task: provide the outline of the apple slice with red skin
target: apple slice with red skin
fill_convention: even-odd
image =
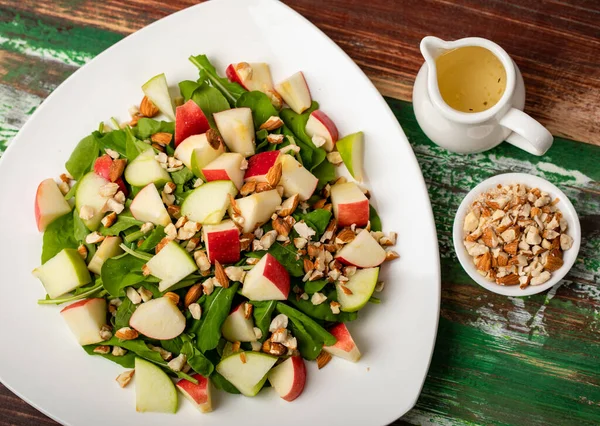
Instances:
[[[92,298],[90,299],[84,299],[70,305],[61,310],[61,315],[81,345],[95,344],[103,341],[99,334],[102,326],[106,324],[107,309],[106,300],[102,298]]]
[[[187,138],[178,145],[173,156],[183,162],[185,166],[194,171],[194,168],[200,170],[224,152],[224,147],[221,143],[218,149],[213,149],[208,142],[206,134],[204,132],[203,134],[193,135]],[[192,161],[192,157],[195,157],[195,161]]]
[[[262,225],[270,220],[272,214],[276,212],[277,207],[281,205],[282,200],[277,190],[271,190],[253,194],[236,200],[236,206],[244,220],[242,228],[242,232],[246,233],[254,231],[257,227]],[[229,206],[229,215],[233,217],[233,207]]]
[[[132,315],[128,325],[140,333],[150,338],[158,340],[167,340],[172,339],[178,336],[184,331],[186,324],[186,319],[172,299],[165,297],[153,299],[139,305]]]
[[[110,172],[111,166],[114,160],[107,154],[105,154],[96,159],[94,166],[94,172],[98,175],[109,181]],[[128,192],[123,180],[120,176],[116,181],[113,181],[119,185],[119,190],[123,192],[127,196]]]
[[[356,266],[360,268],[369,268],[377,266],[384,262],[386,255],[385,251],[367,230],[363,229],[351,242],[347,244],[336,254],[335,258],[346,265]]]
[[[251,70],[251,74],[240,70],[244,69],[243,63],[235,63],[229,65],[226,69],[226,75],[230,81],[240,84],[244,88],[249,91],[260,91],[266,94],[268,90],[273,90],[273,83],[269,65],[265,63],[249,63]]]
[[[241,249],[239,238],[240,231],[232,220],[227,220],[215,225],[204,225],[203,230],[203,239],[206,245],[207,255],[211,263],[218,261],[223,264],[239,262]]]
[[[212,411],[211,392],[211,383],[209,379],[199,374],[193,374],[191,377],[195,379],[199,383],[195,384],[185,379],[183,379],[177,382],[176,387],[181,391],[185,398],[189,400],[195,407],[203,413],[207,413]]]
[[[277,162],[280,157],[280,151],[276,150],[274,151],[268,151],[256,154],[248,158],[248,166],[245,172],[244,179],[245,182],[249,181],[266,182],[266,176],[268,172]]]
[[[315,110],[310,115],[305,128],[307,135],[311,137],[316,136],[324,138],[326,142],[323,146],[324,149],[329,152],[333,150],[335,144],[339,137],[337,128],[327,114],[320,110]]]
[[[298,114],[300,114],[311,107],[312,101],[311,94],[307,83],[302,72],[297,72],[285,80],[275,86],[275,89],[291,109]]]
[[[351,226],[353,223],[358,227],[363,227],[368,224],[370,213],[369,201],[361,189],[353,182],[335,184],[331,189],[331,197],[334,215],[337,220],[338,226],[343,227]]]
[[[267,252],[261,259],[247,274],[241,292],[241,294],[253,301],[278,300],[287,300],[290,289],[290,278],[286,269],[278,262],[276,258]]]
[[[332,355],[357,363],[361,356],[360,352],[345,324],[339,323],[329,330],[329,331],[337,340],[336,344],[329,346],[324,346],[323,349],[324,350]]]
[[[301,356],[293,356],[271,369],[267,376],[270,383],[281,398],[289,402],[295,400],[304,390],[306,379],[306,369],[304,361]]]
[[[59,189],[57,184],[53,179],[49,178],[41,182],[37,188],[34,208],[34,212],[37,225],[39,231],[44,231],[48,225],[56,219],[70,212],[72,207],[67,202]]]
[[[228,152],[222,154],[207,165],[201,170],[207,182],[218,180],[229,180],[234,183],[238,190],[243,186],[244,170],[242,170],[242,163],[244,162],[244,158],[241,154],[233,152]]]
[[[191,99],[184,104],[176,108],[175,132],[174,143],[176,147],[182,142],[190,136],[205,133],[210,127],[208,119],[200,107]]]
[[[257,340],[254,330],[254,322],[252,316],[247,319],[245,315],[247,302],[243,302],[233,309],[223,323],[222,328],[222,334],[225,339],[231,342],[252,342]]]

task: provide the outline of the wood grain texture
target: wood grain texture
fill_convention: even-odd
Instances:
[[[467,0],[459,3],[439,0],[383,2],[329,1],[300,0],[287,2],[328,34],[361,66],[384,94],[409,138],[427,182],[437,226],[443,272],[441,317],[436,347],[429,374],[417,406],[396,424],[529,424],[533,425],[600,424],[600,219],[600,148],[558,138],[549,153],[542,157],[532,157],[506,143],[484,154],[465,156],[451,154],[430,143],[420,130],[408,103],[392,99],[410,100],[412,81],[422,62],[417,42],[427,33],[450,39],[471,35],[485,36],[498,42],[511,54],[523,72],[528,90],[527,111],[545,123],[553,133],[600,145],[600,70],[596,56],[600,49],[600,4],[595,1],[521,1]],[[457,264],[451,240],[453,214],[466,192],[488,176],[509,171],[532,173],[555,183],[569,196],[579,213],[584,237],[578,261],[567,277],[548,293],[526,298],[505,298],[486,292],[471,281]],[[0,153],[41,101],[76,69],[127,34],[195,2],[188,1],[121,1],[64,0],[45,2],[0,0]],[[0,385],[0,424],[13,425],[55,424]]]

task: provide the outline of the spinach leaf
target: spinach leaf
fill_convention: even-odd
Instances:
[[[185,343],[181,337],[185,335],[181,335],[179,336],[169,340],[164,340],[157,342],[157,345],[162,347],[164,349],[174,354],[180,354],[183,344]]]
[[[89,231],[86,226],[83,222],[75,208],[73,211],[73,226],[74,224],[73,234],[74,238],[79,242],[83,242],[89,233]]]
[[[309,281],[304,284],[304,290],[307,294],[311,295],[322,290],[328,282],[327,280],[316,280],[314,281]],[[295,294],[293,298],[295,299]],[[316,305],[319,306],[321,305]]]
[[[320,238],[325,231],[330,221],[332,213],[327,210],[323,209],[318,209],[303,215],[299,215],[299,219],[303,219],[307,225],[316,231],[316,239]]]
[[[304,276],[303,262],[303,258],[296,259],[297,252],[289,247],[284,246],[279,243],[275,243],[269,248],[268,252],[276,258],[286,269],[293,277],[300,277]],[[255,252],[246,253],[248,257],[258,258],[262,258],[266,252],[264,251],[255,251]]]
[[[102,150],[109,149],[116,151],[123,156],[127,155],[126,154],[127,135],[124,130],[118,129],[120,130],[114,130],[106,133],[102,133],[98,131],[93,132],[92,136],[93,135],[98,145]]]
[[[102,342],[102,345],[117,346],[132,352],[141,357],[148,360],[158,364],[164,364],[164,361],[159,353],[149,348],[146,343],[142,340],[138,339],[132,340],[121,340],[115,337],[113,337],[106,341]]]
[[[98,232],[106,236],[114,236],[118,235],[122,232],[136,226],[140,227],[145,223],[138,220],[133,217],[130,212],[125,212],[117,216],[118,217],[117,221],[111,226],[107,229],[103,224],[98,230]]]
[[[220,91],[204,82],[193,82],[188,80],[180,83],[180,91],[187,100],[191,99],[201,108],[213,128],[216,127],[214,121],[213,114],[224,110],[229,109],[230,105],[227,100]]]
[[[231,394],[240,394],[241,392],[218,372],[215,370],[211,376],[211,380],[214,385],[219,389]]]
[[[71,155],[65,166],[67,170],[75,180],[79,180],[87,172],[91,169],[99,153],[99,147],[94,136],[90,135],[80,141]]]
[[[107,259],[104,263],[101,270],[101,276],[105,290],[113,297],[119,297],[122,293],[123,289],[129,286],[137,284],[146,280],[141,271],[142,266],[147,262],[128,254],[121,257]]]
[[[301,141],[308,145],[314,147],[312,140],[308,135],[305,130],[307,122],[312,112],[318,109],[319,106],[317,102],[313,100],[311,107],[302,114],[298,114],[288,107],[281,110],[280,115],[285,124],[291,131],[295,135],[296,139]]]
[[[308,330],[315,340],[323,343],[328,346],[334,345],[337,340],[336,338],[315,321],[305,314],[281,302],[278,302],[276,309],[279,313],[283,313],[291,319],[301,322],[304,327]]]
[[[134,136],[139,139],[148,139],[154,134],[159,132],[174,133],[174,129],[175,123],[173,122],[159,121],[149,118],[144,117],[139,119],[136,125],[132,129]]]
[[[205,78],[214,87],[222,93],[232,107],[234,107],[240,96],[247,91],[243,87],[236,83],[231,82],[226,78],[220,77],[217,73],[215,67],[211,64],[206,55],[199,55],[195,56],[191,56],[189,59],[201,72],[201,76]]]
[[[375,232],[383,231],[382,230],[382,223],[380,218],[375,208],[371,205],[370,206],[370,218],[371,230]]]
[[[129,327],[129,321],[133,313],[136,309],[136,305],[133,304],[130,299],[125,297],[122,301],[121,305],[117,308],[114,325],[114,329],[119,329],[123,327]]]
[[[142,244],[138,248],[138,250],[146,252],[153,250],[156,246],[165,236],[164,227],[159,225],[153,230],[147,236]]]
[[[126,156],[130,162],[131,161],[134,160],[138,155],[150,148],[150,145],[144,142],[137,139],[134,135],[130,127],[126,127],[125,130],[127,138],[126,139]]]
[[[183,169],[180,170],[176,172],[171,173],[171,177],[173,181],[176,185],[182,185],[186,183],[191,180],[194,176],[193,172],[188,168],[184,166]]]
[[[323,321],[334,322],[347,322],[355,320],[358,316],[358,312],[341,312],[338,314],[333,314],[331,310],[328,302],[333,300],[337,301],[337,295],[335,289],[333,289],[325,295],[328,297],[328,301],[319,305],[313,305],[310,300],[296,299],[295,295],[289,295],[291,296],[288,300],[295,308],[314,319]],[[306,286],[304,290],[308,293]]]
[[[319,179],[319,182],[317,188],[320,189],[324,187],[327,183],[332,181],[336,179],[336,171],[334,165],[328,161],[323,161],[312,170],[313,175]]]
[[[110,353],[106,354],[100,354],[93,351],[99,345],[86,345],[82,348],[90,355],[99,355],[126,368],[135,368],[135,352],[129,352],[122,356],[115,356]]]
[[[68,213],[56,219],[47,226],[43,236],[43,244],[41,260],[42,264],[53,257],[65,248],[71,248],[78,249],[79,243],[74,234],[74,221],[72,213]]]
[[[236,107],[247,107],[252,110],[253,120],[257,131],[261,125],[268,120],[269,117],[279,115],[277,109],[272,105],[271,101],[267,95],[259,91],[244,92],[236,102]]]
[[[204,303],[203,310],[204,313],[202,323],[199,330],[197,338],[197,347],[203,352],[216,348],[221,337],[221,327],[230,311],[233,298],[236,293],[239,284],[235,283],[227,289],[223,288],[216,288],[210,296],[209,295]]]
[[[258,340],[262,342],[267,338],[268,334],[268,330],[271,322],[274,310],[277,304],[277,301],[249,301],[254,306],[253,315],[256,328],[257,326],[262,332],[262,338]]]
[[[209,377],[214,371],[214,366],[197,348],[192,345],[191,341],[186,341],[181,348],[180,352],[186,355],[188,363],[196,373],[200,374],[205,377]]]
[[[298,318],[289,317],[289,326],[293,335],[298,340],[298,349],[303,357],[309,360],[313,360],[317,358],[322,349],[323,343],[315,340],[311,334],[307,331],[302,322],[297,319]]]

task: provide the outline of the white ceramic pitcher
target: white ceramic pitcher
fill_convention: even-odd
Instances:
[[[428,36],[421,41],[420,48],[425,61],[417,76],[413,90],[413,102],[415,114],[420,127],[433,142],[451,151],[462,153],[471,153],[480,152],[493,148],[504,140],[532,154],[542,155],[552,146],[553,138],[549,131],[538,122],[522,111],[525,103],[525,89],[522,76],[517,66],[503,49],[491,41],[481,38],[466,38],[450,42],[445,41],[436,37]],[[452,108],[443,99],[438,86],[436,60],[439,56],[451,50],[468,46],[478,46],[489,50],[501,61],[506,73],[506,86],[503,94],[496,104],[484,111],[472,113],[462,112]]]

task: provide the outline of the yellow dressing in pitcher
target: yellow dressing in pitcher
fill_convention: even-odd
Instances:
[[[477,46],[468,46],[449,51],[438,57],[436,61],[438,86],[442,97],[449,106],[456,110],[467,113],[475,113],[484,111],[492,107],[501,99],[506,87],[506,71],[500,60],[490,50]]]

